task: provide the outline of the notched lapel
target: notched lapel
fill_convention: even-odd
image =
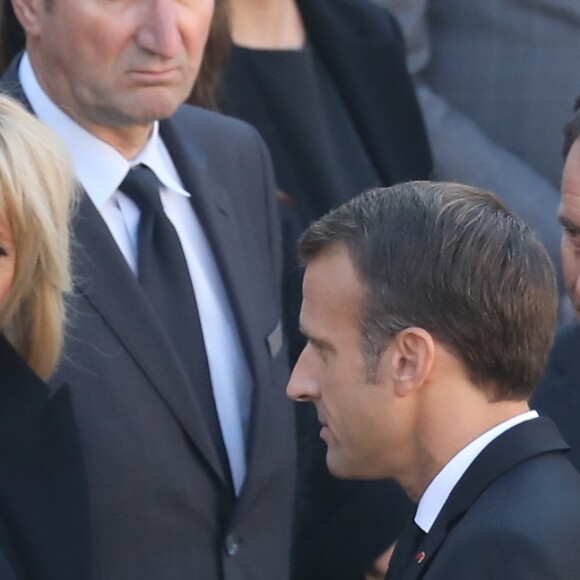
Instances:
[[[199,403],[187,380],[186,375],[165,331],[147,302],[135,276],[131,271],[97,210],[87,196],[83,194],[73,224],[73,266],[76,292],[90,302],[150,381],[220,479],[225,483],[230,480],[224,472]]]
[[[256,376],[255,362],[257,357],[256,344],[262,337],[250,336],[249,332],[253,325],[246,317],[246,305],[252,302],[252,283],[244,268],[245,258],[241,250],[243,242],[229,193],[211,178],[206,168],[207,161],[204,153],[188,140],[183,140],[169,121],[161,124],[161,134],[168,149],[186,190],[190,192],[192,204],[212,248],[237,325],[245,355],[254,380]]]
[[[258,322],[266,307],[256,293],[256,285],[264,287],[263,280],[257,280],[250,269],[248,252],[243,250],[249,245],[242,235],[239,217],[234,210],[235,205],[229,191],[224,189],[215,179],[206,159],[198,154],[198,149],[190,144],[190,135],[183,139],[173,121],[161,123],[160,132],[169,151],[186,190],[191,193],[193,206],[207,236],[219,269],[232,310],[252,379],[251,421],[247,441],[247,472],[243,496],[247,503],[276,469],[271,450],[271,430],[280,429],[280,421],[292,420],[289,406],[288,415],[283,418],[278,414],[285,404],[291,405],[277,388],[272,359],[281,357],[283,352],[283,340],[276,358],[271,356],[272,349],[277,350],[276,331],[271,338],[275,340],[270,347],[268,336],[273,327],[266,328]],[[278,368],[282,368],[283,362],[277,362]],[[252,171],[253,167],[247,167],[246,171]],[[273,312],[271,324],[275,323]],[[256,170],[262,169],[256,164]],[[219,161],[227,163],[227,159]]]

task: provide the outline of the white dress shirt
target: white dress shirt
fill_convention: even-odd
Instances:
[[[165,213],[175,227],[184,252],[196,297],[217,411],[236,491],[240,491],[246,473],[245,443],[250,411],[252,379],[239,338],[231,307],[209,242],[189,200],[190,193],[185,191],[169,154],[159,134],[159,124],[155,122],[148,142],[136,158],[129,162],[114,148],[85,130],[53,103],[39,84],[28,57],[25,53],[19,66],[19,78],[25,93],[36,115],[59,135],[69,150],[78,179],[103,218],[130,268],[136,273],[137,265],[137,239],[140,211],[134,203],[118,189],[130,168],[142,162],[153,170],[162,185],[161,198]]]
[[[534,411],[528,411],[509,419],[497,425],[484,433],[470,443],[455,455],[436,476],[427,488],[419,502],[415,516],[415,522],[424,532],[428,533],[453,489],[475,459],[490,443],[504,432],[518,424],[538,417],[538,413]]]

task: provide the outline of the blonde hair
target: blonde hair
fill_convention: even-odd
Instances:
[[[62,348],[65,316],[64,293],[70,291],[71,283],[69,268],[69,217],[76,190],[75,180],[66,149],[53,132],[25,110],[23,106],[5,95],[0,94],[0,219],[11,229],[16,260],[13,280],[4,302],[0,306],[0,328],[19,353],[41,377],[47,378],[57,364]]]

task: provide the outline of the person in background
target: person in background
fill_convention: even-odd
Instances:
[[[494,191],[511,210],[527,221],[540,236],[557,270],[561,294],[560,322],[570,320],[570,309],[562,282],[559,247],[560,231],[551,216],[556,212],[559,201],[558,183],[561,166],[557,153],[559,137],[558,130],[565,120],[569,103],[578,90],[575,75],[569,73],[577,68],[577,55],[580,50],[580,8],[576,0],[521,2],[517,0],[491,0],[487,2],[472,0],[374,0],[387,8],[400,22],[406,43],[408,68],[413,77],[432,149],[437,179],[462,182]]]
[[[280,310],[280,238],[271,166],[266,148],[256,131],[242,122],[183,104],[192,90],[200,67],[214,6],[213,0],[125,0],[121,2],[64,0],[13,0],[12,8],[26,35],[25,53],[16,55],[0,82],[0,88],[11,91],[64,140],[83,190],[73,224],[73,258],[75,287],[64,356],[50,384],[68,383],[86,457],[91,514],[93,575],[101,580],[228,580],[289,577],[291,525],[295,477],[295,439],[292,407],[283,394],[289,373]]]
[[[13,100],[0,93],[0,369],[0,551],[0,577],[4,580],[41,580],[90,579],[90,549],[88,499],[84,459],[68,386],[50,390],[43,380],[49,378],[59,360],[63,341],[65,310],[63,294],[70,292],[68,219],[75,196],[76,186],[66,150],[54,134]]]
[[[579,320],[580,316],[580,96],[574,104],[574,114],[564,128],[563,156],[565,161],[561,185],[562,196],[558,216],[562,229],[561,254],[565,286],[571,301],[576,321],[560,329],[556,336],[544,375],[539,385],[535,398],[534,403],[541,413],[550,417],[555,421],[571,448],[569,456],[571,461],[580,472],[580,429],[578,419],[580,408],[580,328]]]
[[[296,360],[304,343],[296,329],[301,297],[301,273],[296,260],[296,240],[310,222],[349,199],[364,188],[429,177],[432,168],[430,152],[411,80],[406,70],[404,47],[397,23],[387,12],[365,0],[229,0],[231,45],[218,90],[218,104],[224,112],[247,121],[260,131],[272,154],[283,222],[285,256],[284,307],[291,362]],[[314,410],[303,406],[296,408],[299,454],[294,577],[298,580],[357,579],[373,567],[374,560],[398,535],[410,506],[392,482],[339,482],[328,474]]]
[[[531,410],[528,403],[544,367],[556,324],[557,290],[553,266],[542,243],[525,222],[507,210],[493,193],[454,183],[412,182],[366,192],[311,225],[300,241],[300,253],[306,265],[300,324],[308,342],[294,369],[286,393],[297,402],[312,402],[322,427],[319,435],[327,445],[326,462],[336,477],[370,479],[393,477],[418,504],[415,515],[397,542],[385,580],[576,580],[580,569],[580,475],[563,454],[568,448],[552,421]]]

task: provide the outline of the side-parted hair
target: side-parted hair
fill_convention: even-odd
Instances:
[[[564,132],[564,139],[562,152],[564,159],[566,159],[575,141],[580,138],[580,96],[576,98],[573,109],[573,117],[565,124],[563,132]]]
[[[16,261],[13,281],[5,300],[0,306],[0,329],[30,366],[43,378],[47,378],[54,369],[61,352],[65,311],[63,294],[71,289],[71,281],[69,271],[69,217],[75,195],[76,185],[66,149],[54,133],[29,113],[19,103],[0,93],[0,218],[12,231]]]
[[[361,347],[368,380],[375,381],[380,357],[393,336],[411,326],[423,328],[450,350],[462,364],[471,382],[486,393],[490,401],[529,399],[542,374],[553,337],[556,320],[557,291],[553,266],[542,244],[526,224],[507,210],[493,194],[472,187],[451,183],[411,182],[384,189],[369,190],[312,224],[301,238],[299,252],[306,264],[332,244],[343,243],[348,248],[355,270],[366,292],[366,308],[361,321]]]

